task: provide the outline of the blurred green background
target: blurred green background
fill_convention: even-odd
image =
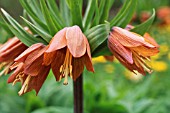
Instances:
[[[95,69],[95,73],[90,73],[85,70],[84,73],[84,107],[85,113],[169,113],[170,109],[170,75],[169,77],[170,69],[170,39],[169,41],[170,33],[170,24],[166,24],[162,25],[160,19],[156,18],[155,22],[149,32],[155,39],[160,45],[160,53],[152,58],[151,64],[154,71],[151,75],[143,76],[139,74],[135,75],[127,70],[116,60],[113,63],[105,61],[104,57],[100,57],[93,59]],[[20,83],[16,84],[14,87],[6,82],[9,75],[3,76],[0,79],[0,113],[73,113],[73,101],[72,80],[69,81],[69,85],[65,86],[62,85],[62,81],[60,82],[56,82],[54,76],[50,73],[45,83],[41,89],[37,97],[34,91],[31,92],[19,97],[17,93],[20,88]],[[144,11],[150,13],[154,7],[158,11],[160,7],[166,6],[170,6],[170,0],[140,0],[136,15],[138,19],[134,19],[133,24],[139,23],[140,14]],[[2,7],[9,12],[15,19],[20,20],[18,15],[22,15],[22,9],[17,0],[0,0],[0,7]],[[114,0],[116,1],[112,12],[115,13],[118,9],[123,0]],[[0,30],[0,41],[5,42],[5,37],[10,37],[2,30]]]

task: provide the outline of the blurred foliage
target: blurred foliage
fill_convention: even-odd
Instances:
[[[160,45],[160,53],[156,56],[152,58],[153,60],[151,64],[154,70],[152,75],[143,76],[139,75],[135,75],[127,70],[116,60],[112,63],[106,61],[103,57],[99,57],[93,60],[95,69],[95,74],[90,73],[85,70],[84,75],[84,103],[85,113],[168,113],[170,110],[170,87],[170,75],[169,77],[170,70],[170,41],[168,38],[170,35],[170,26],[168,25],[163,27],[161,26],[153,26],[150,31],[152,35],[157,41]],[[63,86],[62,81],[58,83],[55,81],[54,76],[50,74],[43,87],[42,87],[38,96],[35,96],[35,92],[28,93],[23,96],[19,97],[16,92],[20,89],[19,83],[16,88],[6,83],[7,79],[9,75],[0,77],[0,113],[73,113],[73,106],[72,81],[70,80],[68,86]],[[140,6],[140,10],[151,10],[148,8],[157,7],[161,5],[168,5],[170,0],[165,0],[158,2],[161,0],[144,0],[140,0],[140,2],[146,4]],[[0,41],[4,42],[1,37],[8,37],[6,31],[0,30]],[[148,7],[149,3],[153,5]],[[6,0],[1,0],[0,3],[2,5],[2,1]]]

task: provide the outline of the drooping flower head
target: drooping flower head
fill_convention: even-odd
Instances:
[[[67,27],[59,31],[53,38],[50,43],[48,48],[45,52],[44,59],[44,65],[50,65],[51,63],[52,70],[55,76],[57,81],[61,80],[61,78],[65,78],[63,85],[64,84],[68,84],[68,76],[69,76],[75,80],[78,78],[83,71],[84,69],[84,65],[86,66],[87,70],[94,72],[91,59],[90,47],[86,37],[78,26],[75,26],[71,27]]]
[[[13,63],[15,58],[20,54],[26,49],[27,49],[27,46],[26,46],[16,37],[9,39],[7,42],[2,45],[1,44],[0,51],[0,69],[2,69],[4,67],[3,71],[1,71],[0,76],[4,74],[7,74],[9,72],[9,68]]]
[[[27,49],[20,55],[15,59],[15,63],[11,66],[11,69],[14,70],[14,71],[10,77],[9,76],[8,83],[13,83],[13,85],[17,82],[21,82],[22,86],[21,90],[19,91],[19,95],[21,95],[34,89],[35,89],[37,95],[46,78],[49,72],[50,68],[50,66],[46,66],[42,65],[43,61],[43,59],[44,53],[47,47],[47,46],[44,45],[40,43],[38,43],[31,46]]]
[[[149,34],[145,34],[144,37],[141,36],[137,34],[121,28],[117,27],[113,27],[112,30],[112,32],[110,32],[110,35],[108,39],[108,46],[111,51],[118,60],[127,68],[131,71],[133,72],[136,70],[140,73],[144,75],[146,74],[145,71],[149,72],[150,74],[151,70],[150,67],[147,63],[146,60],[148,60],[151,58],[149,57],[155,55],[160,51],[158,50],[159,46],[155,41]]]

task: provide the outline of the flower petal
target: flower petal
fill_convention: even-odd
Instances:
[[[28,55],[38,49],[43,47],[45,46],[41,43],[36,43],[38,44],[35,44],[31,46],[27,49],[20,55],[15,59],[15,61],[20,62],[24,62]]]
[[[46,51],[47,53],[55,51],[64,47],[65,47],[67,42],[66,38],[65,34],[66,36],[66,32],[67,28],[65,28],[63,29],[58,32],[57,33],[52,39],[50,42],[48,49]]]
[[[27,48],[22,42],[17,43],[16,45],[14,45],[10,48],[0,54],[0,61],[6,61],[13,60]]]
[[[85,60],[85,56],[78,58],[73,58],[72,64],[73,68],[72,72],[73,78],[73,80],[76,80],[82,73],[84,69]]]
[[[61,49],[56,52],[56,56],[54,61],[52,62],[51,66],[54,76],[55,74],[56,81],[59,81],[60,79],[60,69],[61,65],[63,65],[65,59],[66,49],[67,48],[62,48],[64,49]]]
[[[130,48],[139,54],[140,55],[144,57],[154,56],[155,55],[159,52],[158,48],[154,47],[156,48],[150,48],[143,46],[138,46],[140,47],[136,47]]]
[[[43,54],[42,56],[38,58],[34,61],[30,64],[32,65],[26,66],[25,65],[24,72],[25,74],[33,76],[37,76],[40,71],[42,71],[41,68],[42,67],[47,67],[42,65],[43,59]]]
[[[158,48],[159,46],[155,40],[151,37],[149,33],[145,33],[144,35],[145,41],[153,45]]]
[[[132,53],[128,48],[124,47],[116,40],[115,39],[114,35],[110,36],[109,35],[108,42],[108,46],[112,53],[115,54],[116,53],[120,55],[125,59],[131,64],[133,63],[132,54]]]
[[[42,67],[43,60],[43,56],[46,49],[46,47],[43,48],[39,50],[37,50],[33,52],[29,55],[28,56],[25,61],[24,65],[25,69],[24,68],[24,73],[28,74],[32,76],[36,76],[39,72],[40,71],[40,67]]]
[[[88,71],[94,72],[94,68],[93,67],[91,55],[90,48],[87,38],[85,38],[86,45],[87,49],[87,53],[85,55],[85,65]]]
[[[55,51],[48,53],[44,53],[43,65],[46,65],[47,66],[51,64],[54,60],[56,56],[56,51]]]
[[[22,94],[29,92],[34,89],[36,91],[36,95],[38,95],[38,93],[43,84],[47,77],[50,69],[50,66],[46,67],[41,67],[41,69],[39,70],[41,70],[39,74],[36,76],[31,76],[31,79],[29,83],[28,82],[27,90],[26,91],[21,93],[20,95],[24,95]]]
[[[79,27],[77,26],[72,26],[74,27],[70,27],[68,28],[66,33],[67,45],[71,54],[74,56],[72,57],[80,57],[84,55],[86,51],[86,43],[84,39],[85,38],[86,38]]]
[[[138,46],[143,45],[150,47],[154,47],[153,45],[145,41],[143,37],[133,32],[131,32],[127,30],[123,29],[119,27],[115,27],[111,28],[114,30],[111,32],[112,37],[113,35],[115,39],[124,46],[129,47],[134,47]]]
[[[5,43],[1,46],[0,50],[0,54],[1,53],[9,49],[14,46],[21,41],[16,37],[15,37],[11,39],[10,39]]]

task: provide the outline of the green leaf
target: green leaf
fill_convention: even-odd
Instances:
[[[50,32],[50,33],[52,36],[55,35],[58,30],[55,25],[52,19],[46,4],[45,1],[46,0],[40,0],[41,9],[43,13],[44,17],[46,21],[46,23]]]
[[[49,10],[53,19],[55,19],[58,24],[57,27],[58,25],[58,29],[60,29],[64,27],[65,25],[66,27],[66,25],[63,20],[64,20],[62,17],[56,2],[56,0],[46,0]]]
[[[21,17],[27,24],[31,29],[32,29],[38,34],[47,42],[49,43],[52,38],[52,36],[41,29],[37,27],[23,17]]]
[[[71,22],[70,24],[71,20],[71,17],[68,6],[66,2],[66,0],[60,0],[59,4],[60,2],[60,9],[61,15],[64,21],[66,26],[70,26]]]
[[[130,31],[137,33],[141,35],[145,35],[143,34],[149,29],[153,22],[155,18],[155,11],[153,8],[153,13],[151,17],[147,20],[141,24],[134,27],[135,28]]]
[[[106,1],[103,8],[102,12],[100,16],[100,24],[104,23],[104,21],[108,19],[110,8],[111,0],[106,0],[108,1],[104,0],[105,1]]]
[[[2,22],[0,22],[0,27],[5,30],[8,34],[9,35],[13,36],[13,34],[6,24]]]
[[[70,8],[72,20],[72,25],[78,25],[83,31],[82,20],[82,13],[80,9],[81,5],[81,1],[77,0],[67,0],[71,2],[69,2],[70,7],[69,5]]]
[[[60,107],[56,107],[50,106],[52,107],[49,107],[38,109],[30,113],[73,113],[73,109],[69,108]]]
[[[90,26],[93,27],[99,24],[100,15],[99,12],[98,4],[98,0],[96,0],[95,9],[95,14],[92,25]]]
[[[20,2],[20,3],[24,9],[25,9],[28,14],[28,15],[32,21],[32,23],[33,21],[35,25],[38,26],[39,26],[46,31],[49,32],[48,29],[47,25],[44,23],[46,22],[42,20],[44,20],[42,15],[42,18],[40,15],[41,15],[43,14],[42,13],[37,15],[34,11],[33,12],[32,6],[30,6],[29,2],[26,0],[19,0]]]
[[[110,25],[111,24],[108,23],[104,24],[98,25],[90,29],[86,32],[85,33],[86,37],[87,36],[91,49],[92,52],[94,52],[96,48],[100,46],[107,38],[109,34],[110,30]]]
[[[86,10],[85,15],[83,19],[83,23],[84,29],[85,31],[89,26],[90,28],[91,21],[94,15],[95,9],[95,7],[94,7],[96,3],[96,1],[94,0],[88,0],[88,4]]]
[[[111,9],[113,4],[114,4],[114,1],[116,0],[110,0],[110,4],[109,9]]]
[[[13,33],[13,35],[14,33],[16,37],[17,36],[21,41],[22,42],[26,45],[28,46],[32,46],[30,45],[37,43],[42,43],[47,44],[44,40],[37,38],[36,38],[32,35],[30,34],[22,28],[22,26],[11,17],[5,10],[1,9],[1,10],[8,21],[11,25],[10,26],[4,18],[4,20],[8,26],[9,28]]]
[[[114,17],[117,19],[113,19],[111,22],[111,26],[118,26],[123,28],[126,27],[126,26],[130,21],[133,16],[134,13],[136,8],[137,2],[137,0],[127,0],[125,3],[125,4],[122,8],[120,12],[122,13],[118,13],[118,16]]]

